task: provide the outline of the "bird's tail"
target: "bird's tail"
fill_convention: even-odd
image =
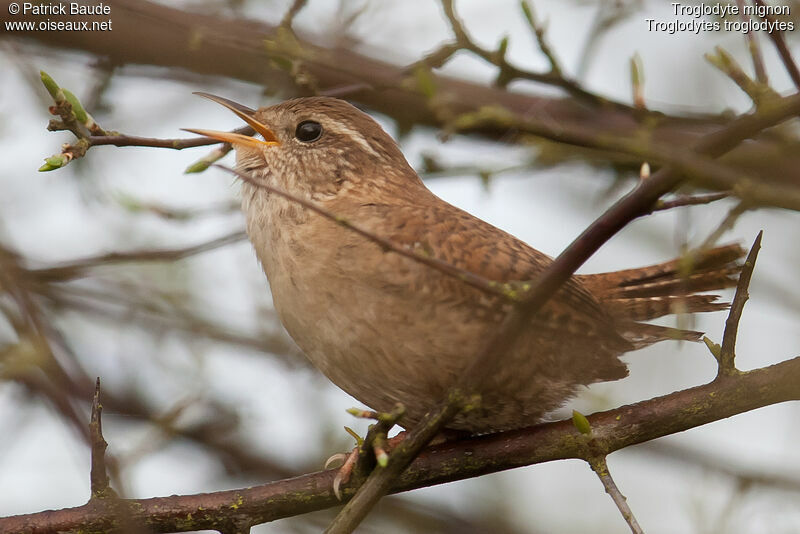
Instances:
[[[733,244],[695,253],[667,262],[642,268],[581,276],[582,281],[603,304],[616,320],[625,337],[638,348],[666,339],[699,340],[702,336],[702,332],[659,326],[640,322],[671,314],[717,311],[727,309],[730,304],[716,302],[718,295],[697,294],[701,292],[717,290],[735,286],[741,269],[740,260],[746,251],[738,245]]]

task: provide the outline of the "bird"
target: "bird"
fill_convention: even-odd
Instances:
[[[261,137],[208,129],[185,129],[232,145],[236,155],[236,172],[243,176],[241,194],[248,235],[268,281],[277,314],[283,326],[312,364],[344,391],[373,410],[389,413],[399,402],[406,410],[398,425],[410,429],[441,400],[475,354],[512,309],[513,303],[395,250],[408,250],[497,284],[533,283],[554,260],[508,233],[444,201],[428,189],[392,137],[372,117],[344,100],[323,96],[300,97],[255,110],[219,96],[197,93],[231,110]],[[709,312],[726,309],[717,296],[702,293],[735,286],[744,250],[736,243],[698,252],[690,257],[644,267],[606,273],[573,275],[534,316],[480,384],[480,403],[449,421],[446,430],[478,435],[532,426],[573,398],[584,385],[622,379],[629,374],[622,355],[664,340],[700,340],[702,333],[645,322],[678,312]],[[395,245],[390,249],[369,236],[377,236]]]

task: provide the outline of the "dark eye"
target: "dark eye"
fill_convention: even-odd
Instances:
[[[313,142],[320,138],[322,134],[322,127],[320,123],[310,120],[299,122],[296,128],[295,137],[300,141],[308,143]]]

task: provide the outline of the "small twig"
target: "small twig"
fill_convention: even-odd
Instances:
[[[593,431],[598,437],[596,454],[607,454],[639,443],[643,443],[766,406],[800,399],[800,356],[768,367],[747,371],[736,377],[724,377],[710,383],[588,416]],[[243,515],[262,523],[340,505],[330,490],[334,472],[319,471],[258,486],[217,492],[123,501],[133,520],[146,521],[151,530],[159,532],[195,531],[216,528],[222,518]],[[570,419],[558,422],[544,423],[528,428],[453,441],[436,446],[420,457],[392,486],[393,493],[479,476],[538,463],[586,457],[586,441],[577,439],[574,424]],[[116,515],[113,511],[88,505],[10,517],[0,517],[0,531],[9,534],[106,531]]]
[[[768,490],[777,490],[796,493],[800,493],[800,478],[793,471],[785,470],[778,463],[772,468],[739,465],[734,456],[727,457],[714,448],[693,447],[679,440],[656,440],[630,450],[636,454],[656,455],[661,460],[665,460],[686,464],[694,468],[699,468],[706,472],[711,472],[729,477],[738,485],[762,486]]]
[[[660,197],[675,188],[683,179],[669,167],[663,167],[610,208],[581,233],[541,274],[532,288],[526,293],[480,350],[476,351],[466,364],[456,383],[449,388],[444,398],[410,431],[408,436],[394,452],[386,469],[373,471],[351,501],[346,504],[327,532],[331,534],[349,533],[359,524],[381,497],[387,493],[395,480],[433,437],[474,398],[472,394],[516,340],[518,334],[528,323],[529,318],[539,311],[585,261],[608,240],[631,221],[649,212]],[[740,117],[721,129],[702,138],[694,147],[696,152],[708,156],[720,156],[745,139],[776,121],[788,119],[787,109],[773,109]]]
[[[199,173],[204,171],[209,167],[227,155],[233,148],[232,144],[228,143],[222,143],[222,144],[197,161],[186,168],[184,173],[188,174],[193,173]]]
[[[89,136],[87,139],[91,147],[96,146],[111,145],[119,147],[136,146],[146,147],[165,148],[179,150],[189,148],[212,145],[220,143],[219,140],[207,137],[168,139],[151,138],[117,134],[119,135],[95,136]],[[230,131],[236,133],[244,135],[255,135],[253,129],[248,126]]]
[[[308,0],[294,0],[292,4],[286,12],[283,17],[279,25],[279,27],[294,31],[292,26],[294,19],[297,15],[307,4]]]
[[[92,405],[89,429],[89,435],[91,447],[91,469],[90,473],[91,489],[91,499],[102,499],[110,497],[117,497],[116,492],[110,487],[105,460],[105,453],[108,445],[103,436],[101,419],[102,407],[100,403],[100,380],[99,376],[96,380],[95,390]]]
[[[738,328],[744,306],[749,297],[748,289],[760,247],[763,234],[763,229],[759,233],[752,246],[743,266],[738,282],[735,294],[726,323],[720,352],[718,376],[739,374],[735,366],[735,347]]]
[[[685,206],[702,205],[708,204],[723,199],[728,198],[731,194],[731,192],[719,192],[702,195],[696,195],[692,196],[688,195],[682,195],[670,200],[659,200],[652,211],[663,211]]]
[[[461,408],[461,402],[448,402],[439,406],[435,412],[428,412],[423,424],[419,425],[409,432],[405,439],[393,450],[386,467],[373,470],[367,480],[358,490],[355,495],[343,508],[325,531],[325,534],[350,534],[366,516],[379,499],[388,493],[398,478],[418,454],[438,433],[445,423],[451,419]]]
[[[612,105],[621,109],[631,109],[620,103],[613,103],[597,95],[586,90],[573,80],[566,78],[560,68],[552,69],[554,57],[545,41],[543,51],[551,62],[551,71],[546,73],[528,71],[517,67],[508,62],[505,57],[505,51],[508,39],[504,39],[497,51],[487,50],[477,45],[469,35],[455,12],[453,0],[441,0],[441,4],[456,39],[454,45],[445,45],[436,54],[441,54],[444,60],[449,59],[459,48],[471,52],[499,69],[495,85],[504,86],[516,79],[522,79],[561,87],[570,94],[594,105]],[[539,27],[534,24],[534,28]]]
[[[768,77],[764,65],[762,53],[756,36],[754,32],[748,30],[745,34],[745,40],[747,41],[748,47],[752,60],[757,81],[763,85],[768,85]],[[750,18],[745,14],[745,0],[736,0],[742,22],[746,25]]]
[[[180,221],[188,221],[197,218],[224,215],[236,212],[237,214],[240,209],[240,202],[235,200],[219,202],[211,205],[199,207],[181,208],[170,206],[164,204],[151,202],[143,202],[136,198],[125,195],[119,195],[117,198],[118,203],[127,210],[134,213],[138,213],[145,212],[167,220]]]
[[[85,109],[77,97],[67,90],[61,87],[46,73],[42,70],[39,77],[56,105],[50,107],[50,112],[61,119],[51,119],[48,125],[49,131],[70,131],[78,140],[64,145],[60,153],[45,159],[45,164],[38,168],[40,172],[52,171],[65,166],[75,159],[85,156],[89,149],[95,146],[110,145],[119,147],[132,146],[140,146],[166,148],[180,150],[186,148],[218,144],[218,140],[205,137],[198,137],[187,139],[161,139],[132,136],[104,130]],[[221,147],[189,168],[186,172],[200,172],[231,150],[230,145]],[[233,131],[245,135],[252,135],[256,133],[249,127],[244,127]]]
[[[551,72],[558,76],[562,76],[563,72],[558,60],[555,55],[546,38],[546,27],[536,19],[535,12],[532,4],[527,0],[521,1],[521,8],[528,24],[536,40],[540,50],[545,56],[550,64]]]
[[[753,103],[757,108],[761,107],[765,102],[779,98],[778,94],[766,84],[754,80],[747,75],[732,55],[718,45],[715,49],[715,54],[708,53],[704,55],[705,59],[715,67],[725,74],[744,92],[749,96]]]
[[[405,412],[405,408],[401,404],[397,404],[391,413],[376,413],[376,422],[370,426],[363,440],[359,446],[358,461],[355,472],[365,478],[375,465],[375,460],[378,460],[374,450],[375,445],[384,440],[391,429],[401,418]]]
[[[608,468],[605,456],[599,456],[588,461],[592,469],[597,475],[604,487],[606,492],[610,495],[612,499],[630,528],[633,534],[645,534],[640,526],[628,504],[625,496],[620,492],[613,479]]]
[[[440,259],[419,253],[412,249],[398,245],[390,240],[357,226],[345,219],[322,208],[314,203],[267,184],[258,182],[251,177],[236,170],[222,165],[218,164],[214,166],[239,177],[243,181],[252,186],[273,193],[299,205],[323,217],[364,237],[380,246],[383,250],[393,252],[418,262],[485,292],[512,301],[518,299],[518,293],[512,285],[487,279],[469,271],[457,267]]]
[[[732,190],[751,205],[766,204],[800,211],[800,193],[793,188],[761,183],[732,167],[704,156],[702,151],[679,149],[656,142],[644,142],[640,139],[609,136],[597,136],[595,132],[552,121],[521,119],[505,109],[494,107],[460,115],[447,126],[451,132],[469,132],[484,126],[490,125],[546,138],[571,145],[633,155],[642,160],[671,166],[688,175],[689,181],[710,189]],[[794,95],[775,99],[755,113],[742,116],[734,121],[754,134],[800,113],[800,95]],[[704,139],[711,140],[732,129],[726,127],[707,135]]]
[[[83,276],[85,270],[91,268],[110,264],[137,261],[175,261],[237,242],[245,240],[247,236],[245,232],[240,230],[204,243],[183,248],[162,250],[151,249],[128,252],[116,252],[87,258],[66,263],[53,267],[29,270],[30,273],[40,280],[57,281],[67,281]]]
[[[785,41],[782,31],[772,31],[767,34],[773,42],[786,69],[794,83],[796,88],[800,90],[800,71],[797,66]],[[768,22],[773,23],[777,22],[775,18],[767,14],[760,17]],[[763,0],[754,0],[755,4],[765,9],[767,6]]]
[[[741,201],[731,208],[726,216],[717,227],[703,242],[698,249],[708,249],[712,248],[724,233],[731,229],[732,229],[739,217],[749,209],[749,205],[743,201]]]

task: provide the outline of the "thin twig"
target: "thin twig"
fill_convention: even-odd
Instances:
[[[763,204],[790,209],[800,210],[800,193],[793,187],[783,187],[772,184],[764,184],[730,166],[713,160],[700,153],[682,148],[678,150],[671,146],[655,142],[643,142],[641,138],[636,139],[611,136],[598,136],[595,132],[553,121],[522,119],[505,110],[494,108],[460,116],[450,124],[451,131],[468,132],[488,124],[499,126],[573,145],[633,155],[642,160],[671,166],[687,175],[691,182],[713,189],[731,190],[751,204]],[[711,140],[725,136],[734,122],[747,129],[754,135],[765,128],[788,119],[800,112],[800,95],[796,94],[788,97],[777,97],[757,112],[742,116],[726,126],[708,135],[702,139]]]
[[[772,31],[767,34],[773,42],[786,69],[794,83],[796,88],[800,90],[800,70],[797,66],[785,41],[782,31]],[[767,14],[760,17],[771,23],[777,22],[775,18]],[[763,0],[754,0],[755,4],[763,9],[768,8]]]
[[[285,28],[293,31],[292,27],[294,19],[297,15],[307,4],[308,0],[294,0],[291,6],[287,10],[282,19],[279,25],[279,27]]]
[[[767,367],[746,372],[737,377],[724,377],[707,384],[588,416],[593,433],[603,438],[596,440],[595,454],[605,454],[776,403],[800,399],[800,357]],[[335,471],[326,470],[253,487],[208,493],[121,501],[129,508],[134,519],[145,520],[151,532],[170,532],[214,529],[222,518],[245,514],[257,524],[341,505],[330,490]],[[585,440],[575,439],[577,432],[571,419],[558,422],[540,424],[529,428],[453,441],[435,446],[415,460],[411,467],[391,487],[393,493],[460,480],[534,464],[571,458],[584,459],[588,456]],[[6,534],[40,533],[53,534],[64,531],[97,531],[107,529],[109,522],[116,517],[112,510],[99,506],[84,505],[78,507],[0,518],[0,531]]]
[[[351,533],[382,496],[388,492],[396,478],[422,449],[470,400],[484,377],[489,375],[515,341],[518,334],[529,322],[529,318],[544,306],[547,301],[597,249],[631,221],[648,212],[659,198],[676,187],[681,182],[681,176],[668,167],[664,167],[647,179],[640,182],[637,188],[621,199],[596,220],[574,241],[569,245],[537,279],[532,289],[526,293],[483,347],[472,355],[458,379],[438,405],[425,416],[391,455],[388,467],[382,470],[376,469],[358,491],[353,499],[348,502],[326,532],[330,534]],[[739,117],[720,130],[702,138],[695,148],[698,153],[716,158],[736,146],[739,142],[776,123],[784,121],[796,113],[783,108],[781,114],[772,109]]]
[[[705,59],[715,67],[725,74],[744,92],[750,97],[756,107],[760,107],[764,105],[765,101],[770,101],[780,97],[777,93],[767,85],[753,79],[747,75],[732,55],[721,47],[717,46],[714,54],[708,53],[704,55]]]
[[[145,212],[167,220],[178,221],[189,221],[197,218],[224,215],[240,212],[240,202],[235,200],[219,202],[208,206],[181,208],[153,202],[145,202],[135,198],[121,195],[117,197],[117,201],[121,206],[129,211],[136,213]]]
[[[117,263],[147,261],[174,261],[182,259],[244,240],[248,237],[244,231],[239,230],[215,239],[202,243],[183,248],[162,250],[156,249],[149,249],[127,252],[117,252],[76,260],[52,267],[37,269],[31,269],[27,271],[40,280],[55,281],[67,281],[83,276],[86,269]]]
[[[729,211],[725,217],[715,229],[708,236],[698,248],[703,250],[712,248],[724,233],[733,228],[738,218],[750,208],[744,201],[741,201],[729,210]]]
[[[383,250],[393,252],[425,265],[442,273],[483,291],[491,295],[495,295],[511,301],[517,300],[517,293],[511,285],[487,279],[469,271],[457,267],[437,258],[419,253],[412,249],[400,246],[388,239],[377,235],[352,223],[344,218],[332,213],[312,202],[294,195],[265,183],[258,182],[248,175],[231,168],[217,164],[215,166],[238,177],[243,181],[254,187],[268,191],[299,205],[343,227],[347,228],[380,246]]]
[[[724,475],[733,479],[737,485],[762,486],[766,489],[800,493],[800,477],[792,471],[786,470],[779,464],[775,464],[772,468],[740,465],[735,455],[726,457],[717,448],[703,448],[692,446],[678,440],[656,440],[630,450],[636,454],[654,455],[658,457],[659,462],[666,460],[686,464],[694,468],[699,468],[706,472],[711,472]]]
[[[533,5],[527,0],[521,1],[521,7],[524,16],[536,40],[540,50],[546,57],[550,65],[552,73],[558,76],[563,76],[563,71],[555,55],[546,38],[546,29],[544,25],[537,20]]]
[[[120,135],[96,136],[87,136],[90,146],[96,146],[111,145],[119,147],[136,146],[146,147],[165,148],[179,150],[196,147],[212,145],[220,142],[219,140],[207,137],[203,137],[168,139],[151,138],[126,135],[118,134]],[[232,130],[232,133],[236,133],[244,135],[254,135],[255,132],[248,126]]]
[[[752,60],[757,81],[763,85],[768,85],[768,77],[764,65],[762,53],[755,32],[748,30],[745,34],[745,40],[747,41],[748,47]],[[749,16],[745,15],[745,0],[736,0],[742,22],[746,25],[749,21]]]
[[[744,306],[749,297],[748,289],[760,247],[763,234],[763,229],[756,238],[744,263],[737,285],[735,294],[726,323],[720,353],[718,375],[734,375],[739,373],[735,366],[735,347],[738,328]]]
[[[679,196],[671,200],[663,201],[661,200],[657,202],[653,211],[661,211],[673,209],[679,207],[708,204],[723,199],[727,198],[732,194],[729,192],[718,192],[709,194],[692,196],[688,195]]]
[[[91,451],[91,469],[90,473],[91,489],[91,499],[100,499],[117,496],[113,489],[109,486],[109,478],[106,467],[105,458],[106,449],[108,445],[103,436],[101,419],[102,407],[100,403],[100,377],[96,379],[95,391],[92,404],[89,435]]]
[[[645,534],[640,526],[628,504],[625,496],[621,493],[612,477],[606,461],[606,456],[599,456],[589,461],[591,468],[595,472],[605,488],[605,492],[609,494],[631,530],[632,534]]]
[[[528,80],[560,87],[572,95],[594,105],[611,105],[625,109],[630,109],[629,107],[618,103],[614,103],[586,90],[576,82],[565,77],[559,68],[552,68],[554,58],[551,51],[548,57],[551,63],[551,71],[546,73],[532,72],[517,67],[508,62],[502,52],[504,47],[497,51],[489,51],[477,45],[469,35],[455,12],[453,0],[441,0],[441,4],[457,42],[453,45],[446,45],[440,51],[448,60],[458,48],[471,52],[499,69],[497,77],[497,85],[504,86],[516,79]],[[545,41],[543,52],[548,55],[549,47]],[[538,33],[534,24],[534,33]],[[448,54],[448,48],[452,50]],[[454,46],[458,47],[453,50]]]

